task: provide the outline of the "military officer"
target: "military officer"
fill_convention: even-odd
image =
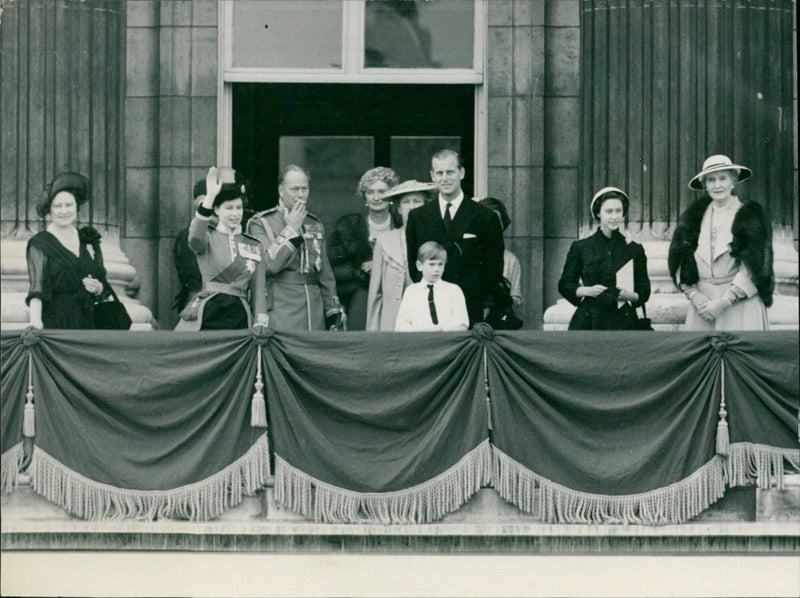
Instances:
[[[249,234],[259,239],[266,249],[264,259],[266,278],[266,300],[270,326],[277,330],[290,331],[309,331],[341,328],[344,316],[336,292],[336,282],[326,252],[324,228],[321,222],[306,210],[309,193],[309,176],[303,168],[290,164],[282,171],[278,188],[279,200],[277,207],[258,213],[249,220],[247,230]]]

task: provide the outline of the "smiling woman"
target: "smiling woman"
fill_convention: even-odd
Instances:
[[[681,216],[669,250],[670,275],[690,302],[685,325],[687,330],[764,330],[768,328],[766,307],[770,306],[775,285],[771,226],[762,207],[754,201],[742,201],[733,193],[736,186],[750,177],[751,169],[733,163],[726,155],[715,155],[706,159],[700,172],[689,181],[689,188],[697,190],[705,190],[705,194],[693,202]]]
[[[183,310],[176,330],[219,330],[248,328],[253,324],[249,303],[251,281],[253,288],[252,297],[257,316],[257,323],[266,324],[266,309],[264,291],[265,277],[263,257],[264,251],[258,240],[243,233],[241,224],[247,191],[241,175],[229,167],[210,167],[206,179],[206,193],[191,222],[188,235],[188,245],[196,255],[203,282],[201,290]],[[216,225],[210,223],[211,215],[217,215],[218,221]]]
[[[26,301],[29,307],[29,324],[37,328],[94,329],[94,303],[110,292],[100,248],[100,236],[94,228],[86,227],[78,230],[75,225],[80,205],[88,201],[90,194],[90,184],[87,178],[77,173],[63,172],[55,177],[41,195],[37,209],[39,215],[47,221],[46,229],[29,239],[26,254],[30,285]]]
[[[590,237],[574,242],[570,249],[558,284],[559,292],[577,308],[569,323],[569,330],[637,330],[637,317],[635,308],[644,305],[650,296],[650,286],[645,252],[640,244],[627,240],[620,231],[628,214],[629,198],[621,189],[606,186],[595,194],[590,205],[590,211],[599,225],[597,231]]]

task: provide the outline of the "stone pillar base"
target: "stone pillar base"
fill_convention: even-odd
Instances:
[[[2,287],[0,298],[0,325],[3,330],[16,330],[26,328],[29,322],[28,309],[24,302],[29,286],[26,257],[27,239],[9,238],[0,240]],[[133,322],[130,330],[152,330],[157,328],[157,323],[149,309],[134,298],[139,286],[135,270],[119,247],[119,240],[115,234],[104,234],[102,242],[103,255],[109,281],[120,299],[124,304]]]

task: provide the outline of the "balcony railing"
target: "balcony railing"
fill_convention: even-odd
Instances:
[[[77,517],[93,520],[126,518],[212,520],[273,481],[276,502],[313,521],[342,523],[428,523],[456,510],[482,487],[492,487],[506,501],[548,523],[630,523],[661,525],[687,521],[721,498],[729,488],[750,484],[782,487],[785,468],[799,471],[798,424],[798,339],[794,332],[717,334],[691,333],[588,333],[496,332],[483,324],[466,333],[351,333],[273,334],[272,330],[188,333],[166,332],[27,331],[2,333],[2,488],[12,492],[19,472],[24,470],[33,490]]]

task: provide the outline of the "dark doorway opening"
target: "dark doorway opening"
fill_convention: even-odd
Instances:
[[[357,182],[364,171],[376,165],[391,166],[403,178],[429,179],[430,154],[435,150],[445,146],[460,150],[468,173],[463,186],[468,197],[473,189],[472,159],[474,144],[474,85],[457,85],[233,83],[233,166],[242,172],[250,182],[250,209],[261,210],[274,206],[277,201],[277,179],[280,168],[288,163],[297,162],[311,171],[311,195],[308,208],[319,217],[327,227],[342,213],[365,210],[356,195]]]

